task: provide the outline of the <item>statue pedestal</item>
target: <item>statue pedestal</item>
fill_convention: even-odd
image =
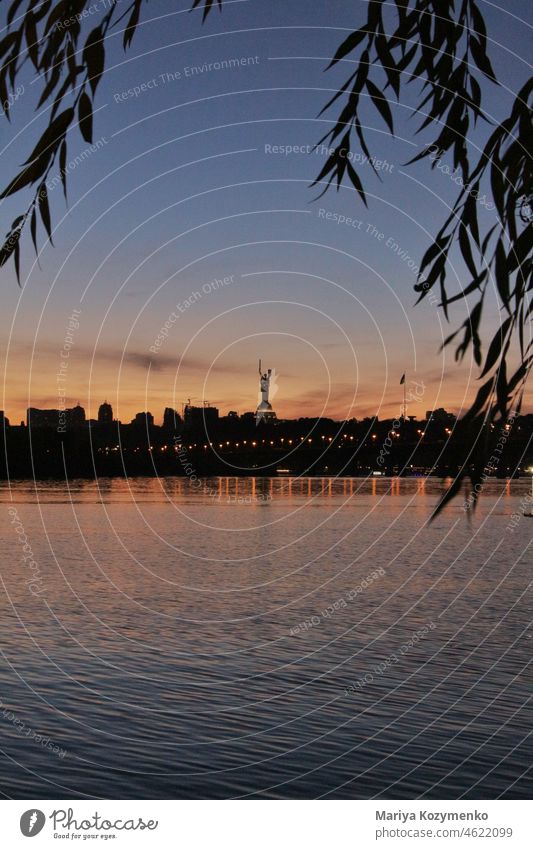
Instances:
[[[256,420],[256,424],[258,424],[262,421],[268,422],[276,419],[276,413],[273,411],[272,406],[269,402],[263,400],[258,406],[256,412],[255,416]]]

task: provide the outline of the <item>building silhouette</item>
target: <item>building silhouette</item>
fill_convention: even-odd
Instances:
[[[131,426],[139,428],[144,428],[144,429],[153,427],[154,423],[154,419],[153,415],[149,412],[138,412],[135,417],[131,422]]]
[[[177,411],[170,407],[166,407],[163,416],[163,428],[166,432],[171,433],[180,430],[183,423],[182,418]]]
[[[219,411],[217,407],[212,407],[206,402],[204,406],[193,406],[190,404],[185,405],[184,410],[184,421],[186,429],[210,428],[217,424],[219,417]]]
[[[58,409],[41,409],[31,407],[27,409],[27,426],[33,428],[84,427],[86,422],[85,409],[78,404],[74,408]]]
[[[104,403],[100,405],[98,412],[98,424],[102,425],[113,424],[113,412],[111,404],[104,400]]]

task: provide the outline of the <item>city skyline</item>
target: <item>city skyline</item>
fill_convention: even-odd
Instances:
[[[240,411],[229,409],[223,412],[217,407],[206,402],[201,405],[193,405],[190,400],[181,404],[179,409],[166,406],[160,419],[149,410],[137,411],[129,423],[115,417],[112,405],[106,399],[99,405],[97,417],[88,416],[84,407],[78,403],[72,407],[55,408],[51,407],[40,408],[34,406],[27,408],[25,418],[20,423],[12,421],[4,410],[0,410],[0,421],[12,427],[24,426],[29,428],[32,415],[40,421],[32,426],[57,426],[57,422],[50,417],[56,415],[60,418],[58,431],[65,431],[63,419],[66,415],[70,424],[129,425],[138,423],[142,418],[146,418],[150,424],[160,427],[168,426],[171,417],[175,420],[176,416],[186,423],[188,417],[195,417],[199,422],[203,414],[206,419],[240,419],[250,417],[257,419],[257,410]],[[314,421],[334,421],[337,425],[346,422],[360,422],[374,419],[383,422],[401,419],[428,421],[432,418],[439,420],[457,420],[455,414],[443,408],[436,408],[422,412],[418,415],[410,412],[410,401],[415,400],[412,395],[407,401],[405,414],[399,413],[392,418],[363,416],[358,419],[356,416],[346,419],[335,420],[328,417],[300,416],[295,418],[280,418],[276,414],[268,420],[272,422],[296,421],[308,419]],[[529,412],[525,411],[521,415],[528,416]],[[255,423],[261,425],[261,419]]]
[[[28,409],[27,425],[11,426],[0,413],[0,438],[3,442],[0,476],[4,479],[36,479],[61,478],[66,474],[72,478],[156,476],[161,477],[189,476],[196,481],[202,476],[235,474],[262,477],[266,475],[330,476],[453,476],[472,457],[468,429],[456,427],[457,419],[444,409],[426,410],[419,418],[410,414],[392,419],[363,418],[338,421],[323,418],[277,419],[269,406],[267,415],[257,416],[265,407],[239,415],[234,410],[220,417],[218,408],[186,405],[182,415],[172,408],[165,408],[162,423],[156,423],[151,411],[138,412],[129,423],[114,419],[111,405],[104,401],[99,407],[97,420],[86,418],[83,407],[60,410]],[[487,477],[516,478],[533,472],[530,448],[533,415],[518,415],[512,412],[500,428],[491,423],[486,435],[493,446],[491,458],[483,468]],[[413,396],[410,386],[406,398]]]
[[[35,402],[24,409],[22,416],[13,415],[12,411],[5,409],[0,411],[3,417],[8,420],[11,426],[27,425],[29,410],[52,413],[71,412],[76,408],[82,408],[85,420],[102,423],[100,413],[103,407],[111,410],[109,422],[128,424],[138,415],[150,414],[158,426],[163,424],[165,411],[170,410],[183,417],[186,408],[215,410],[220,417],[226,417],[231,414],[256,416],[256,405],[251,404],[246,408],[239,408],[230,401],[222,409],[218,402],[192,398],[169,403],[167,398],[160,406],[149,405],[140,410],[138,403],[132,402],[125,415],[120,414],[106,395],[103,401],[93,400],[90,408],[86,407],[77,396],[75,403],[60,406],[51,404],[39,405]],[[403,395],[399,390],[397,404],[383,405],[380,414],[372,411],[373,407],[353,409],[350,416],[318,415],[308,410],[301,409],[294,415],[285,415],[277,412],[287,406],[278,397],[276,403],[276,416],[279,420],[316,419],[330,419],[337,422],[375,418],[382,421],[391,420],[402,416],[403,406]],[[424,402],[430,394],[422,381],[411,380],[408,376],[405,383],[410,386],[407,396],[407,415],[421,421],[429,418],[429,414],[442,411],[459,419],[457,411],[443,406],[427,406]],[[529,407],[523,406],[521,415],[530,415],[531,411]],[[48,396],[49,400],[57,402],[58,398],[54,396]],[[152,410],[162,410],[161,417]],[[402,390],[399,384],[396,389]]]

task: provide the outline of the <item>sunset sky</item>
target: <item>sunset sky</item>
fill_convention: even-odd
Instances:
[[[404,167],[430,136],[413,134],[420,119],[411,114],[417,91],[393,108],[397,138],[391,139],[377,111],[368,104],[367,136],[382,182],[366,163],[355,163],[368,193],[368,210],[349,186],[322,196],[309,187],[325,161],[324,152],[310,149],[330,128],[335,109],[318,118],[321,108],[354,67],[347,61],[325,74],[324,69],[341,40],[364,20],[365,3],[328,1],[263,3],[258,0],[234,0],[202,24],[199,14],[188,14],[189,4],[160,0],[145,5],[143,23],[125,57],[119,32],[97,95],[92,152],[76,130],[68,137],[69,203],[66,207],[60,185],[51,191],[55,247],[45,246],[37,265],[28,240],[24,243],[21,292],[11,266],[3,269],[0,338],[5,365],[2,407],[13,424],[24,418],[27,406],[58,406],[57,373],[72,310],[81,311],[68,354],[67,404],[81,403],[92,417],[105,397],[123,422],[146,408],[160,421],[164,407],[207,400],[225,412],[254,410],[258,391],[257,360],[276,371],[278,389],[273,404],[279,416],[387,417],[400,412],[402,372],[425,385],[422,401],[408,412],[421,416],[436,405],[459,413],[477,390],[478,369],[468,358],[457,366],[452,348],[439,352],[441,341],[466,318],[466,305],[458,301],[447,327],[441,309],[427,301],[415,307],[416,266],[458,192],[450,176],[423,163]],[[529,74],[525,59],[531,52],[531,29],[519,20],[530,4],[500,1],[481,5],[487,17],[499,89],[487,83],[486,111],[497,121],[507,113],[514,92]],[[34,113],[37,87],[30,76],[12,111],[12,126],[2,117],[2,185],[27,156],[44,124],[45,114]],[[22,205],[22,195],[0,203],[5,230]],[[498,324],[498,309],[493,296],[483,336],[488,341]],[[455,290],[470,280],[457,259]],[[178,316],[158,346],[155,341],[173,312]],[[493,209],[479,212],[484,227],[495,222]],[[477,143],[484,143],[487,125],[478,127]],[[497,41],[502,32],[516,53]]]

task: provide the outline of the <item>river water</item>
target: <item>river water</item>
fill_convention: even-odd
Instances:
[[[531,547],[533,521],[522,517],[530,484],[527,480],[487,482],[477,513],[469,520],[458,499],[430,525],[428,520],[443,484],[437,479],[277,479],[215,478],[192,485],[183,478],[11,483],[0,488],[2,611],[0,626],[0,790],[13,798],[496,798],[522,798],[530,794],[531,742]]]

